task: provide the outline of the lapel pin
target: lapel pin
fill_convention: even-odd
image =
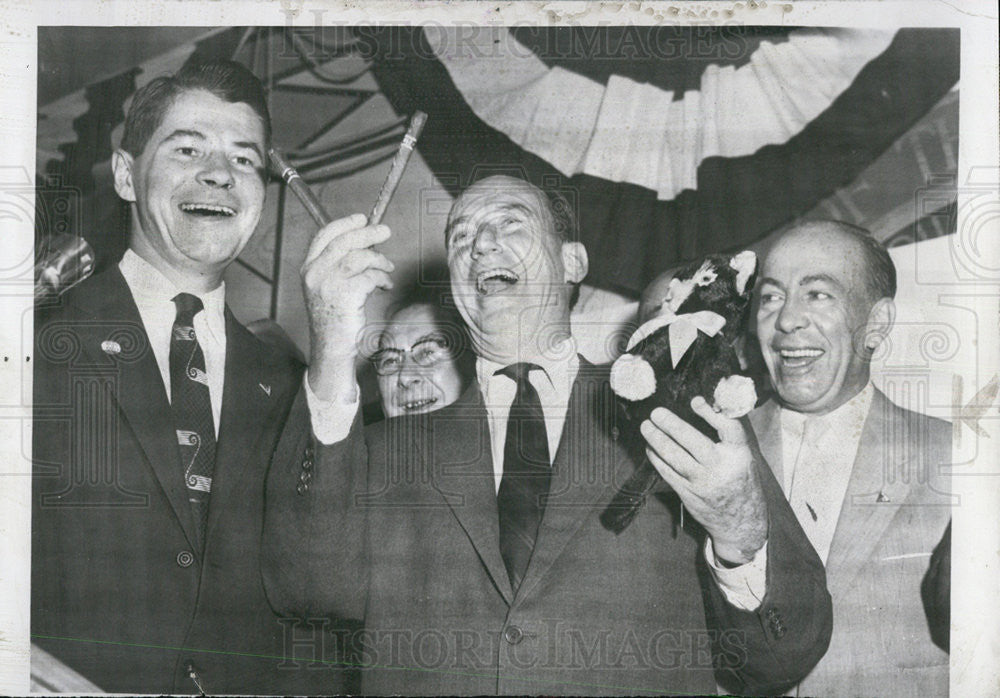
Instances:
[[[888,496],[887,496],[881,491],[877,494],[876,502],[881,503],[887,503],[891,501]]]
[[[113,340],[106,340],[101,343],[101,350],[108,354],[113,355],[120,354],[122,350],[121,345],[117,342]]]
[[[271,392],[271,387],[269,384],[259,383],[259,386],[266,395],[270,396]]]

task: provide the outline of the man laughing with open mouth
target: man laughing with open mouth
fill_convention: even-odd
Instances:
[[[185,281],[199,280],[205,291],[217,287],[228,264],[236,258],[251,236],[260,217],[264,199],[265,129],[260,117],[245,103],[228,103],[206,90],[188,90],[178,95],[141,153],[134,156],[123,149],[114,153],[115,187],[122,198],[133,203],[132,249],[180,286],[182,273]]]
[[[859,245],[833,225],[820,222],[804,226],[782,238],[766,258],[760,283],[760,302],[757,318],[762,353],[782,402],[800,412],[824,414],[836,409],[862,390],[868,381],[872,349],[864,345],[870,333],[891,323],[895,309],[890,298],[873,297],[867,281],[863,254]]]
[[[342,692],[341,673],[294,671],[284,664],[281,624],[270,608],[261,583],[260,550],[266,472],[305,369],[288,351],[256,338],[227,307],[224,274],[251,238],[264,209],[270,118],[264,86],[245,66],[228,60],[191,58],[176,74],[152,77],[133,94],[119,144],[111,159],[115,190],[130,208],[130,241],[120,261],[106,259],[98,272],[36,310],[36,340],[56,330],[75,346],[74,358],[40,347],[33,356],[35,406],[65,405],[67,419],[36,419],[32,447],[38,474],[32,521],[32,629],[34,643],[94,684],[93,692],[170,695],[180,693],[306,695]],[[359,217],[330,223],[338,233],[363,235],[367,222]],[[80,390],[78,365],[101,366],[87,390]]]
[[[481,180],[467,189],[452,207],[447,226],[448,261],[456,305],[470,328],[474,348],[479,356],[502,363],[525,359],[553,348],[569,337],[568,312],[572,291],[587,273],[587,256],[582,244],[548,232],[558,228],[543,193],[523,180],[498,176]]]

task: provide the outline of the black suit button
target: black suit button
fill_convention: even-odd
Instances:
[[[311,460],[314,454],[314,448],[310,445],[305,448],[304,455],[305,460]]]
[[[504,638],[509,644],[515,645],[521,642],[523,638],[523,632],[517,625],[509,625],[504,631]]]
[[[307,457],[301,464],[302,469],[307,471],[312,469],[313,465],[313,461]]]
[[[312,477],[312,473],[306,470],[300,473],[300,483],[308,483]]]
[[[304,495],[308,491],[309,487],[308,482],[300,481],[297,485],[296,490],[299,495]]]
[[[176,561],[179,566],[183,568],[189,567],[193,564],[194,560],[194,555],[189,551],[185,550],[178,553],[176,557]]]

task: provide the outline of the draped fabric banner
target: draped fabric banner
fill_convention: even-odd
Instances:
[[[370,61],[376,87],[398,116],[422,110],[431,116],[417,148],[439,183],[453,195],[479,177],[501,171],[560,188],[572,201],[591,260],[588,285],[635,296],[663,270],[706,254],[748,247],[801,216],[846,218],[897,244],[951,232],[958,125],[959,31],[955,29],[904,29],[892,34],[864,30],[772,27],[462,27],[460,31],[429,27],[352,27],[354,59]],[[99,266],[117,258],[125,246],[123,209],[113,191],[108,160],[132,92],[146,81],[204,56],[257,55],[256,46],[240,48],[245,29],[206,30],[204,36],[38,108],[39,222],[45,234],[82,233],[98,253]],[[295,144],[354,103],[325,93],[307,96],[298,92],[273,92],[274,131],[284,144]],[[285,66],[298,63],[278,52],[269,59]],[[285,46],[276,27],[273,48]]]
[[[804,30],[795,28],[685,27],[464,28],[456,33],[432,27],[367,29],[364,37],[376,53],[375,72],[383,91],[398,111],[424,110],[431,116],[418,147],[442,184],[455,192],[485,174],[507,172],[559,187],[571,195],[592,263],[587,283],[634,295],[666,268],[712,253],[745,248],[844,191],[889,148],[901,148],[897,162],[919,162],[914,141],[903,136],[953,89],[959,80],[959,31],[952,29],[902,29],[893,35],[857,30]],[[864,210],[851,214],[855,223],[888,223],[886,207],[899,207],[899,196],[880,199],[879,187],[894,185],[892,176],[868,183]],[[957,133],[957,103],[952,104],[930,181],[918,181],[917,189],[954,176],[952,135]],[[911,183],[922,166],[903,178]]]
[[[885,51],[895,34],[890,31],[807,28],[790,32],[781,43],[759,42],[742,66],[709,64],[702,70],[699,89],[679,92],[617,74],[609,74],[606,84],[558,65],[550,67],[503,27],[487,28],[471,34],[464,28],[429,26],[423,32],[455,84],[476,115],[528,151],[546,160],[564,175],[588,174],[615,182],[629,182],[655,191],[659,199],[671,199],[683,190],[697,187],[697,166],[707,158],[748,156],[764,146],[785,143],[833,103],[869,61]]]

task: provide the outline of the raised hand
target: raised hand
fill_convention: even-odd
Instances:
[[[687,509],[702,525],[711,537],[716,556],[727,563],[742,564],[750,562],[767,538],[767,510],[754,461],[762,457],[743,423],[716,413],[702,397],[695,397],[691,403],[692,410],[717,430],[721,442],[716,443],[665,408],[656,408],[641,426],[640,430],[647,443],[646,453],[665,481],[675,490]]]
[[[389,275],[395,267],[384,255],[369,248],[390,238],[390,229],[385,225],[368,226],[365,215],[355,214],[330,223],[318,232],[312,242],[301,270],[302,283],[310,324],[311,349],[309,376],[310,389],[322,400],[351,402],[356,396],[356,383],[354,377],[354,361],[358,351],[358,339],[366,324],[365,301],[376,288],[388,289],[393,286]]]

